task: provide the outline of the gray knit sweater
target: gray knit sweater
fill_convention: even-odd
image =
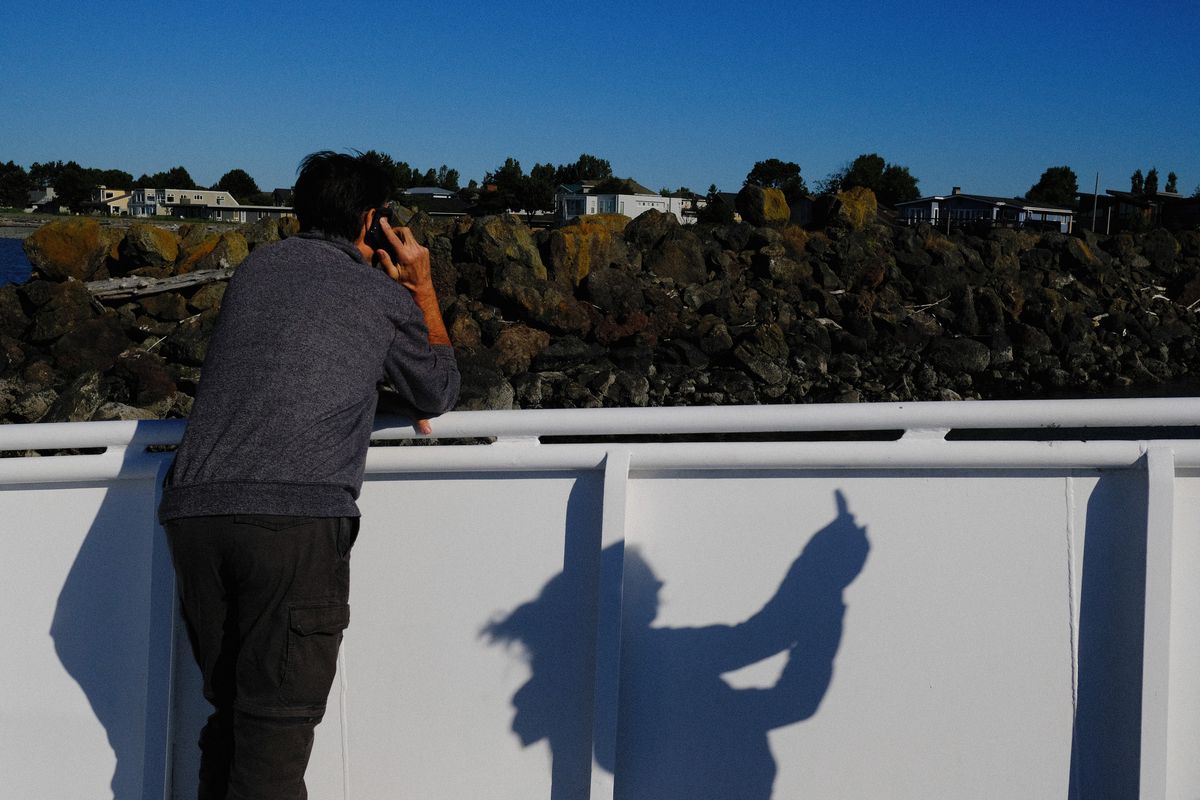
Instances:
[[[164,490],[159,512],[160,520],[215,514],[252,513],[310,516],[355,516],[380,382],[390,383],[406,404],[425,417],[451,409],[457,397],[460,376],[450,346],[430,346],[424,318],[408,291],[368,264],[350,242],[304,234],[259,248],[239,266],[229,284],[209,346],[195,403]]]

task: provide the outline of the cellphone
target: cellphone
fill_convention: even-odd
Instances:
[[[387,219],[390,226],[394,227],[399,225],[397,210],[392,204],[388,203],[376,209],[373,222],[366,234],[364,241],[372,250],[388,249],[388,241],[380,223],[382,219]]]

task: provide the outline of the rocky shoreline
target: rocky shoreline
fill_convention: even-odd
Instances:
[[[409,223],[432,253],[437,287],[463,372],[462,409],[533,408],[1037,398],[1196,393],[1200,388],[1200,231],[1104,237],[994,229],[944,231],[901,225],[877,210],[869,191],[841,194],[814,227],[790,226],[771,191],[747,189],[738,197],[743,223],[713,227],[680,226],[672,216],[648,212],[631,221],[615,214],[580,218],[558,229],[533,232],[512,215],[435,221],[418,213]],[[220,279],[252,250],[293,233],[288,223],[267,220],[238,228],[181,225],[173,231],[141,223],[108,228],[87,217],[48,222],[25,240],[34,275],[27,285],[0,287],[0,419],[10,422],[186,417],[226,282]],[[133,295],[103,294],[96,287],[115,278],[132,278]],[[191,285],[174,288],[160,279],[189,274]]]

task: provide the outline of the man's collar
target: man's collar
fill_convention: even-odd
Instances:
[[[322,241],[330,244],[345,252],[358,262],[365,264],[367,263],[361,252],[354,243],[342,237],[326,235],[323,231],[312,230],[295,234],[299,238]]]

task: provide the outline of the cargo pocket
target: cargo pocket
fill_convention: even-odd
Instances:
[[[314,604],[293,606],[289,610],[289,628],[281,691],[283,698],[290,704],[323,709],[336,671],[337,655],[343,632],[349,626],[349,604]]]

